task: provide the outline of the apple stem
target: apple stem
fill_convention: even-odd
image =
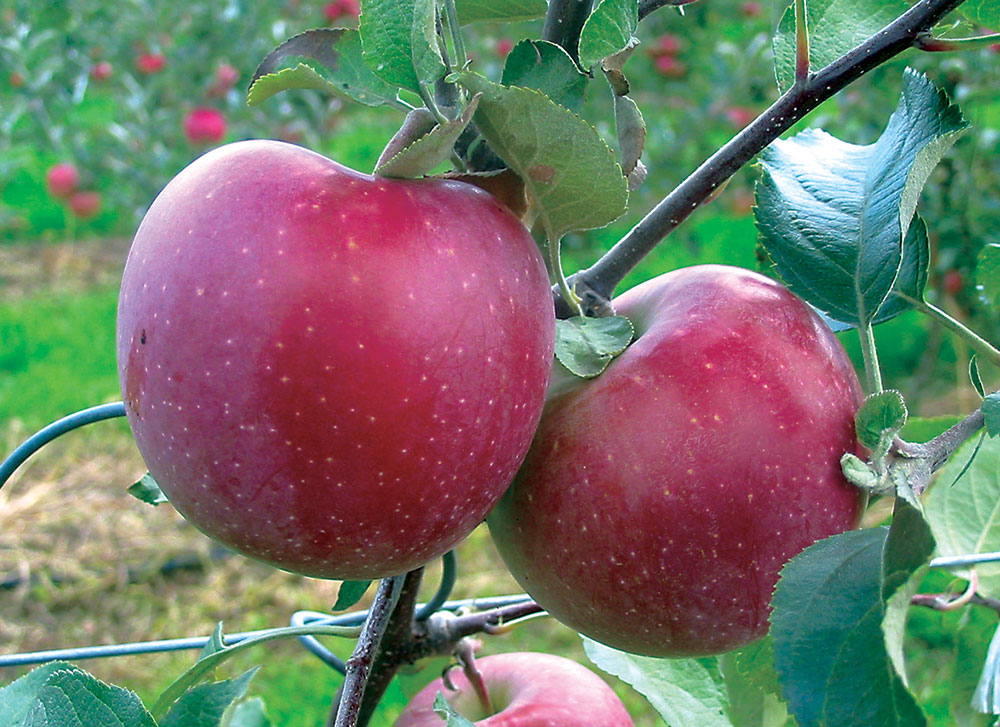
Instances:
[[[464,674],[475,692],[486,716],[495,714],[495,709],[483,676],[476,666],[474,652],[478,645],[478,641],[466,637],[460,640],[456,648],[456,655]]]
[[[795,0],[794,9],[796,28],[796,44],[795,83],[802,84],[808,79],[810,67],[810,43],[806,7],[806,0]]]
[[[549,264],[552,276],[554,277],[563,300],[573,316],[583,316],[584,312],[582,308],[580,299],[570,286],[564,273],[561,261],[561,241],[546,231],[549,256]]]
[[[870,322],[859,326],[857,330],[860,338],[869,394],[880,393],[884,390],[872,326]]]
[[[352,655],[346,663],[346,673],[334,727],[357,727],[366,685],[377,652],[387,626],[399,599],[406,576],[401,575],[381,580],[372,606]]]
[[[634,267],[713,193],[722,184],[767,146],[818,106],[861,76],[915,45],[918,38],[960,4],[963,0],[919,0],[900,16],[862,43],[825,67],[814,72],[804,82],[796,84],[758,117],[705,161],[658,204],[593,265],[570,277],[577,294],[586,300],[608,301],[615,288]],[[554,288],[558,309],[565,314],[565,307],[559,298],[561,290]],[[549,16],[557,3],[550,0]]]

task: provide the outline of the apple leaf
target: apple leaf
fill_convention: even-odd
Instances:
[[[366,0],[360,19],[359,28],[364,61],[374,74],[387,82],[420,94],[422,89],[444,76],[446,68],[440,52],[436,32],[436,13],[435,0]]]
[[[582,316],[575,316],[568,319],[557,320],[555,349],[556,359],[574,375],[584,378],[596,377],[605,370],[613,358],[625,350],[633,338],[634,330],[630,321],[626,317],[614,316],[597,318]]]
[[[621,51],[632,43],[638,23],[638,3],[634,0],[601,0],[583,26],[580,37],[579,48],[580,63],[583,68],[589,69],[605,58]]]
[[[896,390],[887,390],[868,396],[855,416],[855,426],[859,441],[872,452],[872,460],[878,460],[886,455],[895,437],[905,424],[908,412],[902,395]]]
[[[223,622],[219,621],[216,625],[211,635],[199,653],[198,660],[201,660],[225,649],[226,647],[224,639]]]
[[[980,251],[977,258],[976,279],[987,304],[994,308],[1000,308],[1000,244],[991,243],[984,246]]]
[[[185,693],[175,702],[162,722],[160,727],[217,727],[226,711],[233,702],[244,695],[252,679],[260,667],[255,667],[236,678],[198,685]]]
[[[473,723],[456,711],[450,704],[441,692],[438,692],[433,703],[433,708],[445,721],[445,727],[474,727]]]
[[[955,632],[955,647],[951,674],[946,676],[950,694],[950,709],[954,724],[958,727],[987,727],[995,722],[995,718],[989,718],[973,708],[972,701],[983,669],[969,667],[985,664],[991,637],[997,629],[997,614],[989,609],[977,608],[966,608],[963,613],[962,620]]]
[[[776,693],[762,688],[738,666],[739,652],[730,652],[719,657],[719,664],[725,683],[730,715],[734,727],[784,727],[795,722],[788,713],[787,708]]]
[[[50,673],[34,694],[34,700],[21,721],[14,724],[18,727],[106,727],[156,727],[156,723],[135,693],[103,682],[77,667],[64,665]]]
[[[345,610],[356,604],[364,595],[367,591],[372,581],[370,580],[362,581],[345,581],[341,583],[336,601],[332,608],[334,612]]]
[[[971,21],[978,24],[995,31],[1000,31],[1000,7],[995,0],[967,0],[959,8],[960,12]]]
[[[926,272],[926,237],[919,228],[910,234],[917,198],[930,172],[967,124],[960,111],[924,76],[907,68],[900,103],[878,141],[865,147],[844,142],[818,129],[807,130],[787,140],[777,140],[762,154],[763,174],[757,188],[755,216],[762,243],[784,282],[796,293],[837,320],[856,325],[874,321],[898,281],[907,288],[899,293],[916,295]],[[903,260],[911,256],[902,278]]]
[[[969,378],[971,383],[981,398],[985,398],[986,394],[979,370],[976,354],[974,354],[970,357],[969,366]]]
[[[456,75],[458,82],[474,93],[483,94],[473,120],[492,149],[524,180],[526,191],[536,210],[550,240],[559,240],[566,232],[604,226],[624,213],[628,195],[626,181],[612,151],[592,126],[571,111],[558,105],[538,90],[496,84],[474,72],[464,72]]]
[[[807,4],[807,17],[810,39],[810,68],[815,71],[829,64],[879,31],[886,25],[909,9],[908,0],[810,0]],[[773,42],[773,50],[775,61],[775,73],[780,91],[784,93],[793,85],[795,77],[796,29],[793,4],[789,3],[780,21]]]
[[[620,651],[583,637],[584,650],[589,659],[602,670],[621,679],[645,697],[669,725],[696,725],[700,727],[734,727],[728,716],[729,705],[721,674],[715,659],[662,659],[635,655]]]
[[[577,112],[582,109],[588,76],[582,73],[565,50],[557,44],[546,41],[529,39],[518,42],[507,55],[500,83],[505,86],[515,86],[539,90],[556,103]]]
[[[239,702],[227,715],[221,727],[273,727],[271,720],[267,717],[265,704],[260,697],[252,697]]]
[[[991,638],[980,679],[973,697],[973,707],[978,711],[990,714],[1000,714],[1000,627],[998,627]]]
[[[896,498],[892,521],[887,538],[883,566],[882,589],[886,605],[882,623],[882,629],[886,650],[897,674],[904,685],[908,685],[904,656],[904,633],[912,596],[918,591],[920,584],[928,570],[926,564],[934,550],[934,541],[929,527],[921,511],[904,499]]]
[[[547,0],[456,0],[456,4],[460,23],[464,25],[470,23],[479,21],[502,22],[518,22],[542,17],[547,13]]]
[[[396,98],[398,89],[372,73],[363,62],[359,35],[356,30],[321,28],[306,31],[287,40],[266,56],[255,71],[248,95],[248,105],[255,106],[279,92],[291,89],[316,89],[329,92],[341,98],[358,102],[368,106],[392,105],[400,106]]]
[[[1000,432],[1000,393],[991,393],[984,398],[981,408],[984,418],[985,429],[990,437],[996,437]]]
[[[640,160],[645,145],[646,135],[645,121],[637,104],[629,96],[614,94],[614,103],[616,132],[618,138],[622,169],[628,180],[629,190],[637,189],[646,178],[646,169]]]
[[[148,472],[143,475],[141,479],[127,488],[128,493],[137,499],[148,504],[155,506],[169,501],[168,499],[150,473]]]
[[[778,695],[781,693],[780,684],[774,663],[774,650],[773,637],[769,634],[757,641],[733,653],[736,660],[736,665],[743,677],[759,689]]]
[[[905,571],[902,560],[888,543],[888,527],[842,533],[816,543],[791,560],[783,569],[772,601],[771,630],[774,640],[775,664],[789,708],[801,727],[843,727],[859,725],[925,726],[924,715],[895,670],[883,636],[882,624],[891,587]]]
[[[983,440],[980,447],[975,441],[967,441],[939,471],[925,501],[925,512],[937,544],[938,555],[947,556],[1000,551],[1000,510],[995,506],[1000,500],[1000,437]],[[983,596],[1000,597],[1000,563],[984,563],[976,566],[979,582],[978,592]],[[966,579],[969,575],[968,568],[956,568],[955,572]],[[978,446],[978,453],[969,461]],[[959,474],[966,467],[964,474],[959,479]]]
[[[0,689],[0,727],[19,727],[22,723],[24,718],[35,702],[36,695],[48,679],[54,674],[63,670],[75,668],[66,662],[56,661],[40,666]]]
[[[448,159],[453,151],[454,145],[471,120],[477,106],[479,97],[474,96],[459,118],[438,125],[387,160],[379,164],[374,171],[376,175],[388,177],[415,178],[428,173]]]

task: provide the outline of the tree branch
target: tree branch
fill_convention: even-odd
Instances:
[[[920,0],[905,13],[873,36],[837,60],[796,84],[755,120],[709,158],[667,196],[613,247],[592,266],[571,276],[570,283],[576,286],[577,295],[586,301],[592,301],[593,311],[599,311],[609,300],[615,288],[630,270],[738,170],[812,110],[855,80],[910,47],[949,12],[961,4],[964,0]],[[557,309],[562,316],[569,315],[556,294]]]
[[[638,5],[638,19],[641,21],[654,11],[666,6],[683,6],[694,2],[697,0],[639,0]]]
[[[590,14],[592,6],[592,0],[549,0],[548,7],[542,31],[542,39],[556,43],[564,48],[575,62],[579,63],[578,49],[581,31],[583,26]]]

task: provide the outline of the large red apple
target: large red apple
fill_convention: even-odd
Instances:
[[[515,483],[489,518],[490,529],[502,556],[519,583],[554,617],[594,639],[623,650],[654,656],[702,655],[728,651],[766,633],[771,593],[783,563],[819,539],[857,526],[863,496],[844,480],[839,462],[843,453],[858,451],[853,420],[861,399],[858,379],[837,339],[813,311],[779,284],[753,272],[725,266],[697,266],[666,274],[630,290],[613,302],[618,312],[632,320],[637,338],[596,380],[554,381],[539,431]]]
[[[542,410],[552,355],[555,318],[548,281],[537,246],[523,224],[486,191],[455,181],[386,179],[355,172],[307,149],[280,142],[258,140],[230,144],[203,155],[172,180],[154,201],[137,232],[124,272],[118,316],[118,358],[121,384],[135,438],[150,471],[176,508],[200,529],[234,549],[294,572],[343,580],[382,577],[412,569],[449,550],[481,521],[511,480],[528,447]]]
[[[440,677],[416,694],[395,722],[395,727],[440,727],[445,723],[433,707],[437,694],[443,694],[453,709],[479,727],[633,727],[633,722],[616,694],[599,676],[580,664],[566,658],[544,653],[520,652],[491,655],[475,660],[476,667],[481,672],[493,709],[492,714],[486,710],[464,674],[456,669],[449,674],[456,691],[448,688]]]

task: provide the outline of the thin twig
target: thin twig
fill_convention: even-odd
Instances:
[[[578,49],[580,37],[583,26],[590,14],[592,6],[592,0],[549,0],[548,7],[542,31],[542,39],[555,43],[563,47],[575,62],[579,62]]]
[[[651,211],[610,250],[592,266],[569,278],[579,296],[585,300],[607,301],[620,281],[657,245],[727,180],[768,145],[820,104],[861,76],[914,45],[917,40],[964,0],[920,0],[901,16],[864,42],[789,90],[749,125],[702,164]],[[560,315],[568,315],[554,290]]]

